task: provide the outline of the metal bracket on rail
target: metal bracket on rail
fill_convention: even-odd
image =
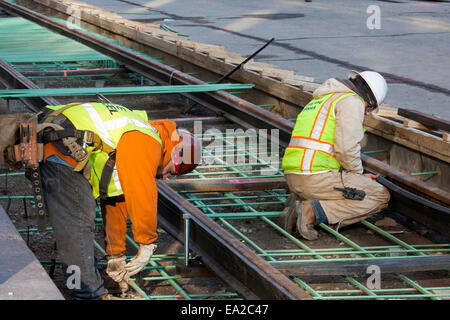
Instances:
[[[182,265],[180,264],[176,265],[175,273],[184,277],[216,277],[204,264],[201,260],[201,256],[196,255],[191,258],[189,245],[190,229],[190,224],[191,214],[183,214],[184,226],[185,237],[184,246],[184,264]]]

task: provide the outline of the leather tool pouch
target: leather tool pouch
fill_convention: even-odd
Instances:
[[[12,114],[8,115],[4,115],[0,117],[0,124],[3,124],[0,134],[1,138],[0,152],[3,162],[11,168],[16,170],[24,167],[26,170],[26,176],[31,182],[34,198],[32,202],[32,207],[35,214],[31,217],[36,219],[36,223],[40,231],[45,230],[46,224],[46,208],[43,195],[42,185],[39,167],[39,163],[43,158],[43,145],[40,141],[38,134],[37,118],[35,114]]]
[[[39,161],[43,160],[43,143],[38,143],[37,122],[29,122],[27,123],[20,123],[19,126],[17,144],[7,146],[4,151],[5,162],[12,168],[17,169],[22,167],[36,169],[39,165]]]
[[[0,159],[3,165],[7,165],[14,169],[18,169],[23,166],[21,163],[17,163],[13,157],[9,164],[5,158],[5,154],[9,154],[12,158],[15,154],[13,146],[19,142],[20,138],[20,132],[19,132],[21,123],[29,123],[36,122],[36,114],[28,113],[23,113],[19,114],[8,114],[0,115]],[[7,153],[6,149],[10,148]]]

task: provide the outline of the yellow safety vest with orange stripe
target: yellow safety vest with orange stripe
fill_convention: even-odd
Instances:
[[[122,135],[126,132],[136,130],[148,135],[158,141],[161,146],[163,144],[156,128],[149,124],[146,112],[142,110],[131,110],[121,105],[92,102],[86,103],[74,104],[69,108],[62,112],[73,124],[77,130],[90,130],[100,137],[103,143],[111,149],[115,150]],[[86,150],[90,152],[89,161],[91,165],[91,173],[89,181],[92,187],[92,193],[95,198],[99,197],[100,193],[99,188],[100,179],[106,162],[108,158],[108,154],[101,149],[97,149],[92,146],[86,145]],[[115,166],[111,179],[107,187],[107,196],[110,197],[123,194],[116,167]],[[54,110],[59,110],[68,106],[59,104],[58,106],[47,106],[47,108]]]
[[[335,121],[334,108],[337,102],[344,98],[355,95],[353,92],[338,92],[331,93],[320,98],[314,99],[309,103],[305,107],[298,116],[291,137],[290,143],[285,152],[282,163],[282,168],[285,173],[300,173],[309,174],[327,171],[341,167],[334,154],[334,143]]]

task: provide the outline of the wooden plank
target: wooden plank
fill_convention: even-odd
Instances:
[[[265,68],[273,68],[275,67],[271,64],[264,63],[251,61],[252,62],[248,61],[244,66],[244,69],[247,70],[254,71],[259,73],[260,72]]]
[[[289,76],[283,79],[282,82],[289,85],[298,87],[302,89],[303,90],[312,92],[317,89],[320,85],[312,82],[308,82],[298,79],[302,76],[293,75],[295,76]]]
[[[398,114],[405,117],[416,121],[421,123],[426,126],[433,129],[444,130],[442,131],[450,132],[450,121],[436,116],[435,115],[431,115],[418,111],[399,108],[398,110]]]
[[[177,45],[180,45],[186,48],[192,49],[193,50],[197,52],[203,52],[207,53],[213,51],[215,51],[224,52],[225,48],[226,47],[222,46],[206,44],[201,43],[190,40],[184,39],[180,39],[177,41]]]
[[[284,80],[293,81],[300,81],[313,83],[314,81],[314,77],[312,77],[301,75],[294,74],[289,76]]]
[[[137,29],[138,31],[147,32],[146,29],[148,28],[152,28],[159,29],[160,27],[160,25],[159,24],[147,23],[140,23],[137,27]]]
[[[142,29],[146,31],[145,32],[152,35],[152,36],[159,37],[166,37],[164,36],[170,37],[174,37],[178,38],[178,37],[175,33],[163,30],[156,28],[151,27],[147,27]]]
[[[173,33],[169,35],[163,35],[162,38],[167,41],[171,41],[176,43],[177,42],[179,38],[176,34]]]
[[[442,139],[445,141],[450,142],[450,133],[444,133]]]
[[[404,117],[398,115],[398,108],[393,108],[389,106],[391,105],[381,104],[374,112],[379,116],[384,117],[388,117],[398,119],[404,119]]]
[[[285,79],[286,77],[294,75],[294,71],[290,70],[286,70],[273,68],[263,68],[260,72],[261,75],[264,76],[273,78],[281,80]]]
[[[202,52],[207,53],[211,51],[218,50],[225,50],[225,48],[224,46],[212,45],[204,44],[196,42],[194,44],[194,51],[198,52]]]
[[[418,122],[410,119],[407,119],[403,120],[403,125],[406,127],[413,128],[421,130],[430,130],[430,128],[428,128],[421,123]]]
[[[413,128],[404,127],[403,125],[391,120],[379,116],[371,112],[370,114],[365,116],[364,125],[367,131],[397,143],[413,149],[433,157],[444,161],[450,164],[450,144],[439,137],[427,133]]]
[[[208,56],[221,59],[223,60],[230,57],[240,58],[244,58],[242,55],[234,53],[227,52],[223,50],[213,50],[209,52],[208,51]]]
[[[239,54],[228,52],[221,50],[212,50],[208,52],[207,51],[208,56],[219,59],[223,60],[225,63],[238,64],[239,64],[245,60],[246,58]]]

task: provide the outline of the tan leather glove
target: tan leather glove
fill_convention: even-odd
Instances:
[[[131,259],[130,260],[125,266],[128,275],[131,276],[136,274],[139,272],[147,265],[157,246],[153,244],[150,244],[146,245],[141,245],[138,250],[136,256]]]
[[[126,264],[125,261],[126,258],[124,254],[119,256],[108,256],[107,259],[107,266],[106,273],[115,281],[119,283],[123,280],[127,281],[129,277],[127,274],[125,267]]]
[[[126,292],[128,289],[128,284],[129,276],[125,268],[125,262],[126,258],[125,255],[121,255],[117,256],[107,256],[107,262],[108,260],[106,272],[112,279],[118,283],[121,289],[122,293]]]

